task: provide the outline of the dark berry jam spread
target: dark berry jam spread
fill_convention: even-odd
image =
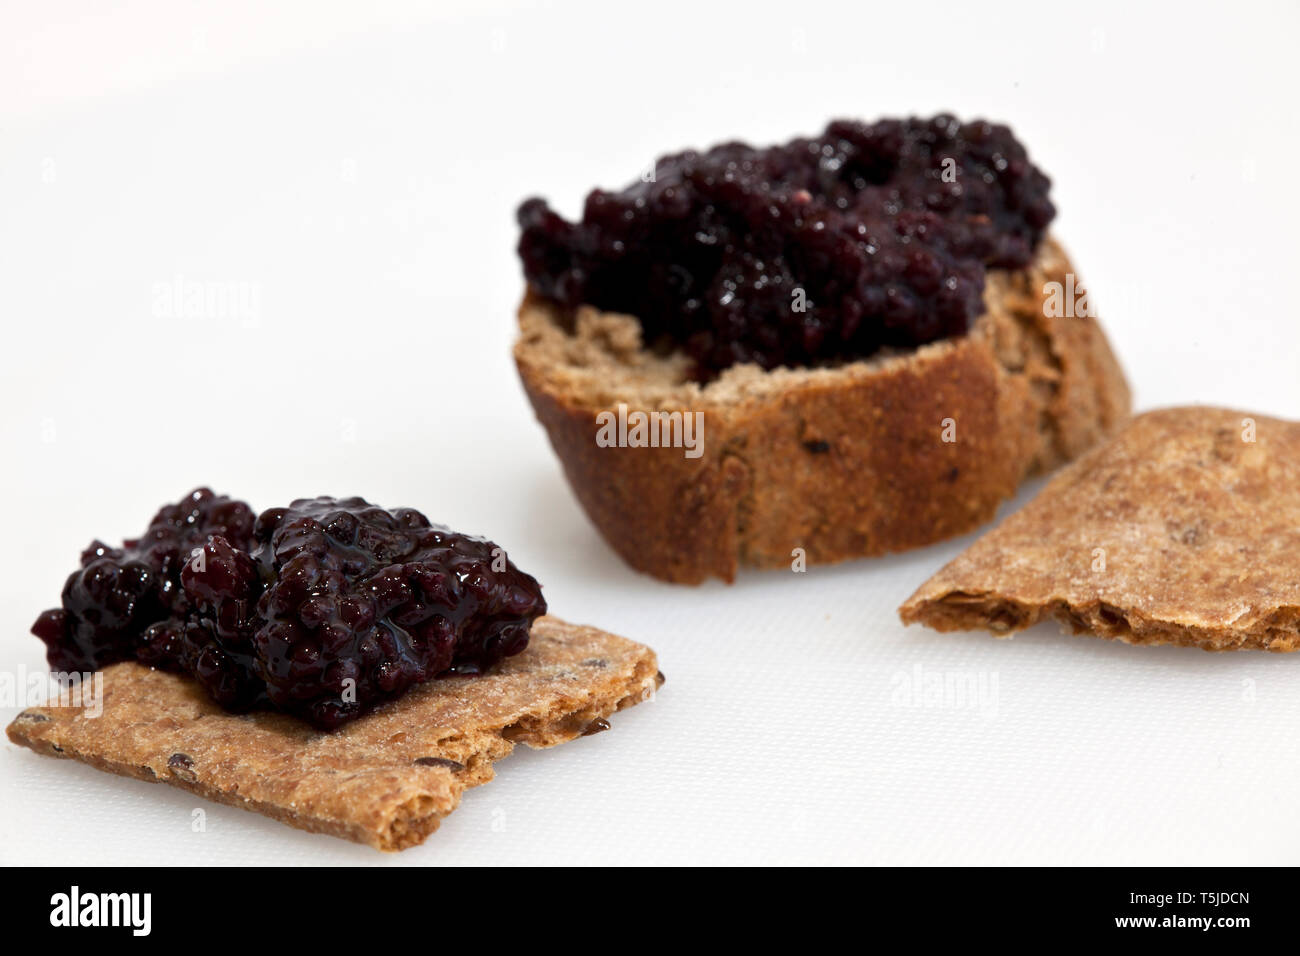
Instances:
[[[547,611],[537,581],[516,567],[490,540],[450,532],[411,509],[384,510],[356,497],[301,499],[254,517],[247,505],[200,488],[178,504],[162,508],[144,537],[115,549],[96,541],[82,556],[82,566],[65,584],[62,608],[44,612],[31,630],[46,643],[48,664],[57,671],[82,671],[127,659],[193,676],[220,705],[235,711],[269,708],[295,715],[325,729],[337,727],[418,684],[447,673],[476,674],[526,647],[532,622]]]
[[[247,549],[252,545],[256,516],[247,505],[199,488],[177,504],[163,506],[140,539],[125,541],[120,549],[96,540],[81,554],[81,569],[69,576],[62,591],[62,608],[44,612],[31,630],[47,644],[47,660],[53,671],[70,672],[89,671],[108,663],[134,657],[143,631],[152,623],[172,618],[184,618],[192,606],[180,583],[180,568],[194,549],[205,544],[211,536],[219,536],[236,548]]]
[[[1047,196],[1050,184],[1006,126],[942,115],[929,119],[832,122],[822,135],[764,149],[733,143],[666,156],[629,187],[619,192],[592,191],[579,222],[568,222],[535,197],[517,212],[522,234],[518,248],[529,284],[537,293],[569,309],[585,304],[638,317],[648,344],[663,342],[682,348],[693,361],[695,378],[705,382],[733,364],[753,362],[764,368],[811,365],[866,357],[884,347],[910,347],[961,334],[981,312],[986,269],[1026,267],[1056,210]]]

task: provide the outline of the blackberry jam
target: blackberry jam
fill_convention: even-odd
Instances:
[[[145,538],[114,549],[95,541],[64,588],[63,607],[43,613],[32,629],[46,644],[49,666],[58,670],[92,669],[127,659],[193,676],[219,704],[236,712],[266,707],[299,716],[324,729],[336,727],[432,678],[448,673],[477,674],[526,647],[532,622],[547,611],[537,581],[518,569],[491,541],[452,532],[411,509],[384,510],[356,497],[302,499],[254,518],[247,506],[201,489],[159,512]]]
[[[1026,267],[1055,212],[1048,196],[1050,184],[1006,126],[942,115],[929,119],[886,119],[872,124],[843,120],[832,122],[821,135],[759,150],[740,142],[664,156],[643,179],[618,192],[592,191],[578,223],[564,220],[541,199],[528,199],[517,211],[522,233],[518,248],[527,280],[534,291],[568,309],[584,304],[637,316],[648,344],[665,341],[689,354],[697,381],[707,381],[735,363],[754,362],[764,368],[811,365],[866,357],[885,347],[911,347],[963,333],[981,312],[986,269]]]

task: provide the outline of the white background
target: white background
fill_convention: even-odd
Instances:
[[[503,4],[295,4],[59,3],[8,5],[0,22],[0,446],[5,454],[0,667],[41,667],[41,644],[26,633],[91,539],[138,535],[157,506],[203,483],[264,508],[307,494],[360,495],[500,540],[544,584],[553,611],[654,645],[669,679],[655,703],[618,715],[613,731],[547,752],[518,751],[424,846],[391,857],[211,804],[206,833],[190,832],[191,796],[0,745],[0,861],[8,863],[526,863],[792,862],[1284,863],[1298,858],[1294,798],[1300,782],[1300,658],[1130,647],[1034,629],[1011,641],[901,629],[894,608],[965,542],[805,573],[747,573],[733,586],[671,587],[630,572],[599,539],[575,503],[517,382],[509,354],[521,281],[512,211],[525,196],[541,193],[572,214],[591,185],[621,186],[661,152],[738,137],[764,143],[819,130],[829,118],[950,111],[1009,122],[1056,184],[1057,224],[1134,384],[1138,407],[1202,401],[1295,418],[1300,410],[1300,325],[1294,279],[1298,259],[1296,4],[1234,3],[1211,15],[1190,5],[870,4]],[[253,316],[168,316],[155,287],[175,282],[237,284],[256,297]],[[976,705],[909,703],[908,688],[937,677],[982,679],[989,694]]]

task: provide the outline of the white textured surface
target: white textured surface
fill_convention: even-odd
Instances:
[[[91,538],[138,534],[156,506],[203,482],[265,508],[301,494],[359,494],[498,539],[543,582],[555,613],[636,637],[658,648],[669,681],[656,702],[617,716],[613,731],[544,753],[518,752],[422,847],[393,858],[210,805],[206,833],[191,833],[191,797],[0,745],[0,863],[1007,862],[1292,863],[1300,846],[1291,807],[1300,778],[1300,658],[1132,648],[1034,630],[1010,642],[901,630],[893,609],[962,544],[808,573],[747,574],[733,587],[672,588],[632,574],[599,541],[571,498],[508,362],[512,311],[521,289],[511,212],[526,194],[543,193],[572,213],[589,185],[626,182],[658,152],[737,136],[763,142],[817,129],[831,116],[950,110],[1010,121],[1055,182],[1059,234],[1073,254],[1134,383],[1141,407],[1202,400],[1292,417],[1300,413],[1295,168],[1296,6],[1239,3],[1210,17],[1122,3],[1056,13],[1043,5],[921,5],[883,14],[859,4],[746,5],[742,24],[697,3],[516,8],[502,3],[278,7],[230,2],[206,22],[191,7],[151,1],[100,13],[101,4],[38,4],[0,14],[0,433],[6,458],[0,668],[39,667],[40,647],[26,632]],[[155,315],[154,284],[185,281],[249,283],[260,294],[257,323]],[[983,704],[907,702],[916,678],[984,680]]]

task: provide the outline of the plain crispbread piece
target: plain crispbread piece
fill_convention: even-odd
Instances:
[[[1153,411],[1135,418],[1116,438],[1060,472],[1033,501],[976,542],[928,581],[899,609],[904,623],[919,622],[942,631],[983,629],[1004,635],[1053,616],[1074,630],[1133,643],[1190,645],[1212,650],[1255,648],[1289,652],[1300,647],[1300,424],[1221,408],[1187,407]]]
[[[610,714],[649,698],[660,681],[655,654],[647,647],[599,630],[545,617],[536,620],[528,648],[482,677],[440,679],[417,687],[381,709],[332,732],[321,732],[289,716],[267,713],[235,715],[223,711],[192,681],[129,662],[104,669],[103,715],[87,720],[79,708],[39,707],[23,711],[7,729],[10,740],[41,753],[75,759],[107,771],[144,780],[167,782],[212,800],[261,813],[301,829],[338,836],[385,850],[399,850],[421,843],[458,804],[463,791],[493,778],[492,763],[510,753],[516,742],[544,748],[605,728]]]
[[[605,539],[633,567],[665,580],[694,584],[712,576],[732,580],[739,566],[789,567],[794,549],[802,548],[809,563],[825,563],[913,548],[969,531],[990,519],[1026,476],[1068,461],[1110,434],[1128,417],[1130,392],[1099,325],[1090,317],[1044,315],[1049,282],[1074,289],[1069,261],[1056,242],[1045,238],[1028,270],[989,273],[983,314],[964,337],[831,368],[762,370],[752,365],[734,367],[704,387],[687,379],[685,357],[643,349],[637,320],[584,307],[571,317],[531,295],[521,305],[515,358],[525,389],[580,502]],[[704,413],[703,456],[689,459],[680,448],[622,448],[598,446],[596,415],[621,403],[642,411],[696,411]],[[948,418],[954,422],[956,441],[943,440]]]

